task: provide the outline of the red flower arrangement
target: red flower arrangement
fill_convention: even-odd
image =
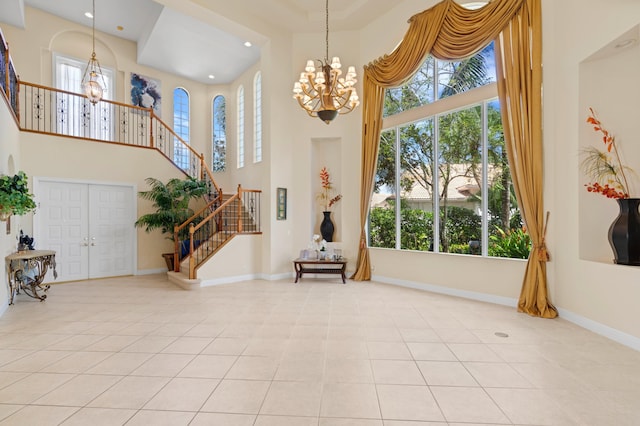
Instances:
[[[581,165],[583,170],[593,181],[585,185],[588,192],[602,194],[608,198],[619,199],[623,199],[630,198],[629,191],[629,187],[625,171],[630,169],[622,164],[615,138],[608,130],[603,127],[601,122],[597,117],[593,109],[589,108],[590,114],[586,121],[593,126],[593,130],[602,134],[602,140],[606,147],[606,152],[593,147],[589,147],[582,152],[585,156]]]
[[[342,196],[339,194],[331,198],[331,193],[333,189],[333,186],[330,180],[330,176],[328,171],[326,167],[323,167],[321,170],[319,175],[321,180],[322,191],[317,196],[318,200],[323,203],[324,207],[324,211],[328,211],[334,204],[341,200]]]

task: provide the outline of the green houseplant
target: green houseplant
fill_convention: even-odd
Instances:
[[[23,171],[19,171],[18,173],[12,176],[4,175],[0,177],[0,219],[5,220],[12,215],[24,215],[34,210],[36,206],[33,196],[29,191],[28,186],[28,179],[26,175]]]
[[[152,188],[147,191],[142,191],[138,193],[141,198],[153,202],[154,212],[145,214],[139,217],[135,223],[135,227],[144,227],[146,232],[150,232],[159,229],[169,240],[174,241],[174,227],[183,223],[195,213],[190,207],[190,201],[203,196],[209,192],[207,182],[188,177],[184,179],[173,178],[165,183],[155,178],[148,177],[145,181]],[[168,270],[173,270],[173,253],[167,253],[163,255],[167,263]],[[188,229],[186,227],[179,236],[182,241],[188,237]]]

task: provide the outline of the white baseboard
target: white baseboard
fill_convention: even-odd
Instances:
[[[435,293],[453,296],[474,300],[508,306],[515,307],[517,306],[517,299],[471,291],[435,285],[418,282],[402,280],[380,276],[371,276],[373,281],[405,287],[421,290],[429,291]]]
[[[379,276],[372,276],[373,281],[443,294],[474,300],[508,306],[517,308],[517,299],[469,291],[417,282],[401,280]],[[640,338],[626,333],[577,314],[562,308],[557,308],[560,317],[581,327],[640,352]]]
[[[640,351],[640,338],[626,333],[577,314],[561,308],[558,308],[559,315],[563,318],[577,325],[609,339],[631,348],[637,351]]]
[[[155,274],[166,273],[168,272],[167,268],[160,268],[156,269],[150,269],[140,270],[136,270],[135,275],[151,275]]]
[[[2,306],[0,306],[0,317],[2,317],[7,310],[9,306],[8,304],[8,300],[6,300],[5,303],[2,304]]]

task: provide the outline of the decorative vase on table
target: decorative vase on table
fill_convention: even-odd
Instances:
[[[323,211],[323,219],[320,226],[320,231],[322,236],[325,241],[329,242],[333,242],[333,235],[335,229],[330,217],[331,213],[330,211]]]
[[[620,210],[619,215],[611,225],[609,229],[609,241],[614,253],[614,262],[618,264],[640,266],[640,198],[617,199]]]

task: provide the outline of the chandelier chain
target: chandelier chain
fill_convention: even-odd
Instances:
[[[329,0],[326,0],[325,15],[326,20],[325,21],[326,25],[325,26],[326,31],[325,36],[326,47],[325,56],[325,62],[328,63],[329,57],[329,53],[328,55],[329,49]]]
[[[92,10],[92,56],[95,57],[95,0],[93,0],[92,5],[93,5]]]

